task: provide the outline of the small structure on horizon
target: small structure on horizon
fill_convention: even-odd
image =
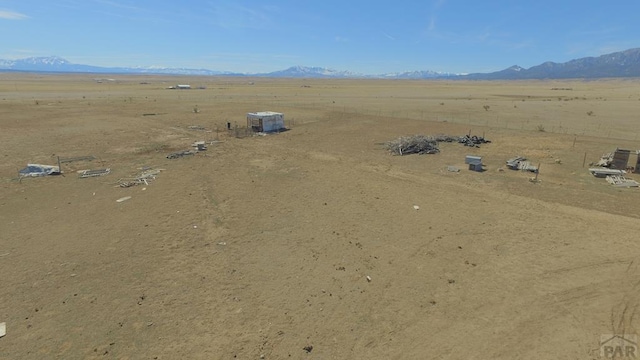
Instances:
[[[284,119],[284,114],[282,113],[267,111],[259,112],[247,113],[247,128],[251,128],[255,132],[262,132],[266,133],[273,132],[278,132],[286,130]]]

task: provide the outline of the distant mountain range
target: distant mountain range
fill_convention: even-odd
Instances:
[[[383,78],[414,79],[437,78],[457,75],[427,71],[421,71],[376,75],[368,75],[345,71],[341,71],[319,67],[294,66],[287,69],[268,73],[239,73],[201,69],[179,68],[149,67],[102,67],[72,63],[60,57],[53,56],[49,57],[33,57],[16,60],[6,60],[0,59],[0,71],[47,72],[86,73],[109,74],[158,74],[214,76],[219,75],[234,76],[272,77],[295,78]]]
[[[115,74],[169,74],[173,75],[234,76],[273,77],[298,78],[371,78],[394,79],[457,79],[490,80],[545,79],[560,79],[581,78],[586,79],[628,77],[640,77],[640,47],[624,51],[608,54],[597,57],[589,57],[572,60],[564,63],[547,62],[527,69],[515,65],[500,71],[488,73],[457,74],[428,71],[417,71],[371,75],[362,74],[317,67],[294,66],[284,70],[267,73],[246,74],[202,69],[152,67],[102,67],[78,64],[74,64],[60,57],[55,56],[47,57],[34,57],[16,60],[0,60],[0,71],[43,72],[90,73]]]
[[[156,67],[105,67],[77,64],[72,63],[58,56],[51,56],[49,57],[33,57],[16,60],[6,60],[0,59],[0,71],[44,72],[88,73],[109,74],[164,74],[187,75],[203,75],[207,76],[218,75],[234,75],[233,73],[203,69],[170,68]]]
[[[365,77],[365,75],[347,71],[341,71],[319,67],[314,67],[294,66],[287,69],[263,74],[253,74],[254,76],[277,77],[304,78],[358,78]]]
[[[459,76],[459,74],[453,74],[430,71],[417,71],[397,73],[391,73],[375,75],[369,75],[347,71],[340,71],[319,67],[311,67],[295,66],[284,70],[262,74],[251,74],[252,76],[275,77],[304,78],[377,78],[400,79],[424,79],[443,78]]]
[[[480,73],[467,75],[464,77],[470,79],[497,80],[524,79],[558,79],[581,78],[587,79],[606,78],[633,77],[640,77],[640,48],[635,48],[624,51],[612,53],[596,57],[589,57],[581,58],[562,63],[548,62],[526,69],[516,65],[510,67],[501,71],[490,73]]]

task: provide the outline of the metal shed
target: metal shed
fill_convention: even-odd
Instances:
[[[484,170],[483,168],[483,164],[478,162],[479,163],[470,163],[469,166],[469,170],[478,172],[482,172]]]
[[[465,158],[465,164],[473,164],[477,163],[481,164],[482,162],[482,157],[478,156],[468,155]]]
[[[247,127],[252,129],[256,132],[276,132],[280,131],[285,130],[284,118],[284,114],[275,112],[267,111],[261,112],[247,113]]]

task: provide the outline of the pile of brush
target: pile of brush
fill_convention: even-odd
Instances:
[[[385,143],[387,149],[394,155],[421,154],[434,154],[439,152],[438,142],[434,137],[421,135],[410,136],[402,137]]]

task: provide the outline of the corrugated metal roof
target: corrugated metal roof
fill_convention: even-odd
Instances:
[[[478,156],[468,155],[465,158],[465,164],[480,163],[481,165],[482,161],[482,157]]]
[[[267,111],[264,111],[260,112],[248,113],[248,115],[261,116],[266,116],[279,115],[283,115],[282,113]]]

